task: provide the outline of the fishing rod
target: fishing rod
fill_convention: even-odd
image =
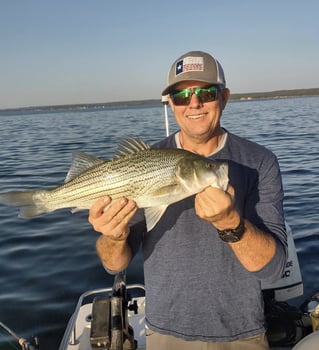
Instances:
[[[164,108],[165,120],[166,136],[169,136],[169,129],[168,112],[167,108],[168,104],[168,95],[164,95],[166,96],[162,96],[162,101]]]
[[[2,322],[0,320],[0,326],[8,332],[18,343],[21,347],[22,350],[39,350],[39,345],[36,343],[38,343],[37,338],[35,338],[35,342],[36,344],[33,344],[27,340],[19,336],[8,327]]]

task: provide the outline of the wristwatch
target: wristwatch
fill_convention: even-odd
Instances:
[[[244,220],[241,216],[240,218],[240,222],[238,226],[234,229],[230,229],[222,230],[222,231],[217,229],[219,236],[222,240],[228,243],[234,243],[240,241],[245,231],[245,225]]]

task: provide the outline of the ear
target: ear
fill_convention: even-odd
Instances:
[[[221,91],[221,106],[222,110],[224,109],[227,103],[230,96],[230,90],[227,88],[226,88]]]

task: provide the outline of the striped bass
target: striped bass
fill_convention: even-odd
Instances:
[[[0,194],[0,202],[10,205],[20,207],[19,217],[29,218],[37,216],[63,208],[71,208],[75,211],[89,208],[100,196],[109,195],[113,200],[122,197],[126,197],[134,200],[139,208],[145,208],[145,214],[148,232],[154,227],[166,210],[167,206],[199,192],[210,185],[226,190],[228,182],[228,165],[222,162],[214,161],[182,149],[160,149],[152,148],[141,140],[131,139],[126,139],[119,146],[116,156],[108,161],[80,152],[75,154],[71,167],[63,184],[55,188],[47,189],[39,189],[4,193]]]

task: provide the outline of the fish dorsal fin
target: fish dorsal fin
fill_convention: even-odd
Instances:
[[[119,157],[137,153],[144,150],[150,149],[151,147],[143,141],[139,139],[129,138],[125,138],[120,142],[117,150],[115,154],[115,157]]]
[[[68,182],[82,173],[88,169],[92,167],[103,163],[104,161],[103,160],[91,155],[87,154],[83,152],[76,152],[75,154],[74,152],[72,163],[70,168],[65,179],[65,183]]]

